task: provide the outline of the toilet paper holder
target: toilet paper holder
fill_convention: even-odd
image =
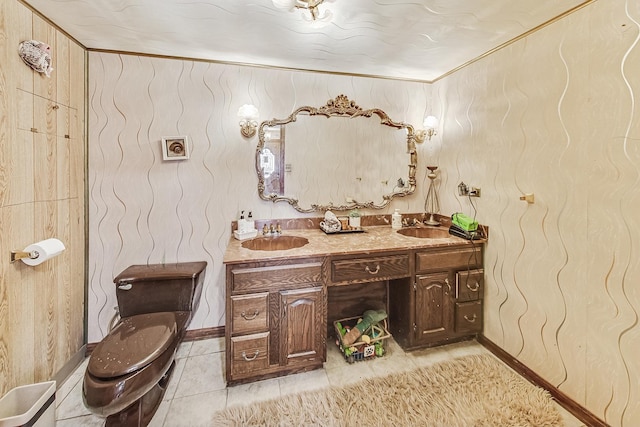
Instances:
[[[13,263],[16,261],[24,258],[37,259],[40,255],[38,251],[34,250],[34,251],[27,252],[23,251],[11,251],[11,257],[10,262]]]
[[[27,246],[21,251],[17,250],[11,251],[11,263],[13,263],[17,260],[20,260],[27,265],[32,266],[36,266],[62,253],[65,249],[64,244],[59,240],[55,238],[51,238],[38,242],[37,242]]]

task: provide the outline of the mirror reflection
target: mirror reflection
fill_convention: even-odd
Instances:
[[[306,106],[298,108],[287,118],[262,122],[259,128],[259,142],[256,153],[256,168],[259,180],[259,193],[262,200],[285,201],[301,212],[333,210],[337,211],[358,208],[382,209],[395,197],[408,195],[415,191],[415,168],[417,161],[415,150],[415,137],[412,125],[393,121],[380,109],[363,110],[343,94],[323,106],[318,108]]]

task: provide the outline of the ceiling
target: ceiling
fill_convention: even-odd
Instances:
[[[90,50],[108,50],[256,65],[413,80],[430,82],[541,25],[592,0],[328,0],[318,8],[321,14],[330,9],[333,18],[328,22],[311,22],[309,11],[280,9],[270,0],[23,0]]]

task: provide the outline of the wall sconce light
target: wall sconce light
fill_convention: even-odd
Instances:
[[[245,138],[249,138],[253,137],[256,133],[256,129],[258,125],[257,120],[259,116],[259,112],[257,108],[253,105],[247,104],[243,104],[239,109],[237,114],[240,119],[239,124],[241,129],[241,133]]]
[[[418,142],[422,143],[427,139],[431,140],[431,137],[437,134],[437,130],[436,129],[438,125],[439,121],[435,116],[430,115],[425,118],[423,124],[424,130],[416,132],[416,138]]]
[[[425,117],[423,124],[427,136],[430,141],[431,137],[437,134],[436,128],[438,125],[438,119],[434,116],[429,116]]]

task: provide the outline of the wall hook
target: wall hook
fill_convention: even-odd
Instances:
[[[533,204],[535,201],[535,197],[533,193],[527,193],[527,194],[520,196],[520,200],[525,201],[529,204]]]

